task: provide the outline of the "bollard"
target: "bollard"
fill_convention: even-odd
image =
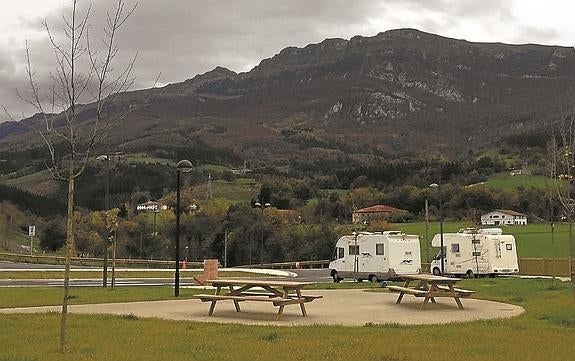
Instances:
[[[218,277],[218,269],[219,263],[217,259],[207,259],[203,261],[204,265],[204,269],[203,273],[204,279],[217,279]]]

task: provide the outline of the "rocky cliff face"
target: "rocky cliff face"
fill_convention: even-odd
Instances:
[[[420,141],[432,135],[440,137],[434,141],[462,144],[472,139],[482,145],[503,135],[540,125],[542,120],[551,119],[573,95],[571,88],[575,67],[575,54],[573,48],[531,45],[482,44],[446,38],[410,29],[402,29],[381,33],[373,37],[357,36],[349,40],[331,39],[301,48],[286,48],[272,58],[264,60],[250,72],[206,83],[198,89],[199,93],[213,95],[250,97],[277,94],[271,101],[275,103],[291,103],[284,116],[302,113],[316,126],[335,132],[343,128],[369,129],[367,138],[375,133],[384,138],[397,136],[407,132],[411,138]]]
[[[556,116],[563,106],[570,104],[573,97],[572,85],[575,72],[575,52],[573,48],[533,45],[516,45],[475,43],[447,38],[410,29],[402,29],[384,32],[372,37],[356,36],[349,40],[331,39],[301,48],[288,47],[270,59],[266,59],[249,72],[237,74],[222,67],[184,82],[153,90],[143,106],[144,98],[139,95],[150,91],[127,94],[123,101],[141,108],[128,116],[131,132],[121,139],[137,147],[143,145],[138,139],[172,131],[183,142],[182,134],[199,135],[212,144],[248,154],[269,148],[265,153],[273,157],[275,152],[295,151],[293,134],[298,134],[299,150],[302,137],[318,144],[346,143],[373,147],[385,152],[399,152],[420,153],[432,151],[451,154],[491,144],[503,136],[541,127]]]

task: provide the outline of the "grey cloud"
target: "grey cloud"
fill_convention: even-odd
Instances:
[[[134,88],[149,87],[158,74],[162,73],[160,81],[164,83],[178,82],[210,70],[217,66],[223,66],[235,71],[247,71],[265,58],[271,57],[287,46],[301,46],[320,41],[327,37],[350,37],[357,34],[352,30],[365,23],[368,16],[381,11],[377,2],[366,0],[349,1],[345,0],[295,0],[291,1],[277,0],[247,0],[241,1],[209,0],[147,0],[140,2],[135,12],[118,35],[120,50],[117,60],[117,68],[128,63],[134,54],[138,53],[134,74],[137,79]],[[45,40],[30,42],[33,66],[38,75],[39,82],[45,88],[48,83],[48,73],[54,70],[54,58],[49,43]],[[100,28],[107,10],[112,10],[117,0],[100,0],[92,2],[91,40],[94,45],[101,35]],[[62,15],[69,15],[70,6],[53,12],[46,19],[56,37],[62,36]],[[40,19],[32,19],[25,25],[38,29],[42,27]],[[13,78],[12,83],[21,87],[25,80],[22,73],[18,79]],[[89,1],[80,1],[80,13],[87,8]],[[23,63],[23,54],[19,54],[18,62]],[[126,0],[127,7],[135,2]],[[8,92],[5,81],[2,90]]]
[[[556,29],[548,28],[538,28],[533,26],[523,25],[517,27],[518,34],[514,37],[517,39],[516,42],[520,42],[526,43],[525,39],[529,39],[528,43],[537,43],[550,44],[558,42],[560,34]]]
[[[165,81],[179,81],[221,65],[236,71],[242,71],[256,64],[263,58],[272,56],[283,48],[291,45],[302,46],[312,42],[318,42],[329,36],[342,36],[331,32],[340,24],[360,24],[377,4],[365,0],[352,2],[340,0],[306,1],[302,0],[292,1],[269,0],[265,1],[250,0],[246,1],[185,1],[142,1],[127,25],[128,33],[122,34],[123,51],[129,52],[139,51],[140,66],[144,66],[146,73],[162,72]],[[101,13],[100,8],[109,7],[113,0],[104,0],[97,3],[94,12]]]

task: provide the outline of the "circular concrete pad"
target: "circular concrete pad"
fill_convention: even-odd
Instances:
[[[185,320],[203,322],[236,323],[248,324],[293,326],[319,324],[333,325],[360,326],[367,324],[384,324],[388,323],[403,324],[435,324],[499,318],[508,318],[520,315],[525,310],[518,306],[496,302],[474,299],[461,299],[465,309],[459,310],[453,298],[438,298],[436,304],[428,303],[425,309],[419,310],[424,300],[405,294],[401,304],[395,304],[398,295],[386,292],[367,292],[363,290],[316,290],[303,292],[324,297],[306,304],[308,317],[303,317],[298,305],[285,306],[282,320],[276,321],[277,308],[266,302],[241,302],[241,313],[236,312],[232,301],[218,301],[213,316],[208,316],[209,302],[204,303],[196,299],[83,305],[69,305],[69,312],[87,314],[132,314],[138,317],[149,317],[176,320]],[[57,306],[1,309],[0,313],[35,313],[53,311],[59,312],[61,308]]]

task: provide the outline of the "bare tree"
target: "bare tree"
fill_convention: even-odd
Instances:
[[[575,202],[573,189],[575,178],[575,115],[562,110],[561,118],[557,123],[554,129],[553,135],[549,145],[549,149],[551,169],[551,175],[553,179],[557,196],[565,217],[569,225],[569,237],[571,266],[570,265],[573,294],[573,300],[575,304],[575,246],[573,238],[573,224],[575,209]]]
[[[113,10],[107,13],[100,50],[90,42],[90,31],[91,5],[81,16],[77,6],[78,0],[73,0],[71,13],[63,18],[63,36],[57,36],[45,20],[44,24],[56,62],[55,72],[51,74],[51,88],[47,91],[41,90],[38,84],[36,75],[32,68],[30,49],[26,43],[26,69],[29,81],[28,85],[29,95],[20,97],[36,108],[43,118],[42,126],[37,130],[48,149],[49,160],[45,163],[54,178],[67,183],[68,190],[67,195],[66,258],[61,322],[60,327],[60,349],[64,352],[66,341],[66,319],[69,295],[70,258],[74,251],[74,210],[75,180],[83,173],[94,148],[108,133],[112,126],[121,120],[131,109],[113,115],[105,114],[106,107],[121,93],[129,89],[133,82],[132,73],[135,57],[118,72],[112,66],[119,50],[116,40],[118,32],[123,26],[138,4],[126,9],[124,0],[118,0]],[[79,116],[84,108],[79,102],[93,102],[95,109],[95,116],[89,121],[83,120],[81,124]],[[45,110],[50,105],[50,113]]]

